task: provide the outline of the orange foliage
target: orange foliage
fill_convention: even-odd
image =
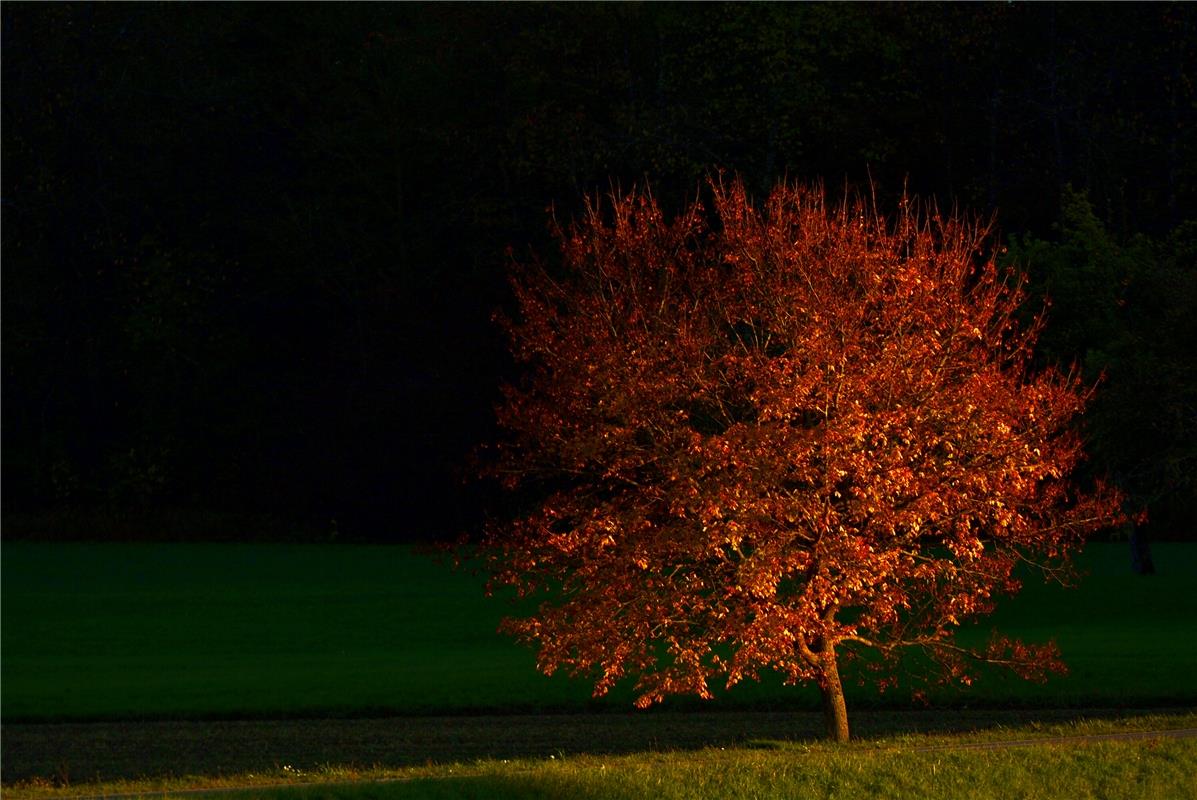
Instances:
[[[770,668],[794,682],[827,680],[826,658],[849,657],[871,648],[892,659],[911,646],[924,649],[943,665],[945,677],[968,682],[971,659],[999,661],[1032,678],[1060,665],[1052,650],[1001,640],[973,654],[953,643],[959,625],[993,610],[996,595],[1018,590],[1012,571],[1020,561],[1062,567],[1085,535],[1117,518],[1119,497],[1107,487],[1078,491],[1067,479],[1082,456],[1082,441],[1070,426],[1090,395],[1074,376],[1030,369],[1029,360],[1041,323],[1020,327],[1014,315],[1024,296],[987,255],[985,226],[916,210],[908,200],[889,222],[858,200],[830,207],[821,190],[782,184],[757,208],[739,183],[713,183],[713,224],[698,204],[668,222],[649,195],[635,193],[594,204],[561,238],[564,269],[516,263],[512,280],[519,312],[503,322],[527,379],[506,389],[498,418],[505,435],[487,472],[539,499],[515,519],[489,526],[484,545],[493,584],[549,593],[534,617],[506,621],[505,628],[539,647],[539,668],[591,674],[600,695],[625,675],[634,675],[641,706],[678,692],[709,696],[713,678],[730,685]]]

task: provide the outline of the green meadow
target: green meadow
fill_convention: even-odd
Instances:
[[[211,745],[239,735],[227,731],[180,756],[176,748],[172,764],[188,771],[151,769],[140,773],[78,760],[64,766],[60,750],[52,768],[6,778],[4,793],[13,800],[76,800],[81,797],[187,797],[201,790],[208,798],[293,800],[389,798],[412,800],[431,798],[679,798],[865,798],[940,800],[979,798],[1175,798],[1196,796],[1197,713],[1169,712],[1108,719],[1076,720],[1062,724],[1001,726],[969,732],[872,734],[843,746],[819,741],[778,728],[732,742],[715,737],[707,740],[727,745],[639,744],[613,752],[592,745],[584,751],[429,760],[403,766],[385,757],[382,763],[291,759],[271,761],[249,730],[240,745],[241,767],[215,767]],[[307,733],[311,753],[328,747],[329,733]],[[109,734],[94,737],[104,750],[119,749],[122,740]],[[396,744],[402,737],[377,729],[370,734],[372,741]],[[693,722],[738,714],[680,714]],[[305,735],[294,729],[287,736],[298,751]],[[874,711],[861,716],[890,728]],[[541,732],[545,743],[555,739],[550,724]],[[65,774],[68,769],[87,778],[82,783]],[[154,748],[141,746],[152,763]],[[747,724],[752,712],[732,725]]]
[[[5,543],[2,552],[2,715],[5,723],[62,720],[181,719],[606,710],[627,710],[632,696],[628,686],[599,702],[591,699],[589,682],[564,676],[544,677],[534,670],[534,653],[496,632],[496,624],[513,607],[483,594],[481,577],[452,567],[406,546],[206,544],[42,544]],[[1071,672],[1041,685],[989,675],[967,690],[933,689],[927,693],[933,707],[1136,707],[1197,704],[1197,545],[1156,544],[1154,551],[1158,574],[1146,578],[1130,573],[1126,544],[1090,544],[1079,562],[1084,575],[1074,589],[1032,580],[974,633],[979,636],[993,628],[1032,641],[1057,640]],[[761,682],[739,686],[707,704],[679,698],[673,709],[810,709],[818,706],[811,690],[784,686],[767,676]],[[849,681],[851,708],[903,708],[912,704],[908,690],[882,694]]]
[[[1112,798],[1153,800],[1197,795],[1197,774],[1191,768],[1197,753],[1195,740],[1142,743],[1111,743],[1072,748],[1049,747],[975,752],[796,752],[792,749],[708,751],[690,754],[654,754],[616,759],[589,758],[510,765],[486,764],[460,775],[444,773],[408,780],[363,785],[325,786],[217,794],[221,798],[271,797],[280,800],[431,800],[435,798],[523,799],[532,798],[579,800],[661,798],[673,800],[775,798],[885,798],[889,800],[971,800],[1016,797],[1028,800]]]

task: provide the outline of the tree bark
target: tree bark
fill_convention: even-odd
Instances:
[[[822,694],[825,724],[828,738],[838,742],[846,742],[850,739],[846,705],[839,673],[836,654],[833,646],[829,643],[824,646],[821,654],[822,666],[822,677],[820,683]]]
[[[1138,529],[1137,525],[1132,524],[1129,538],[1132,558],[1132,571],[1137,574],[1148,575],[1155,573],[1154,565],[1148,540]]]

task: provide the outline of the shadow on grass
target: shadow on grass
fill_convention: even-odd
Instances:
[[[772,747],[785,742],[809,742],[822,738],[822,715],[808,712],[648,712],[642,713],[451,717],[398,717],[386,719],[351,719],[27,724],[4,724],[0,738],[0,756],[5,784],[42,777],[64,784],[187,775],[275,774],[286,768],[316,772],[326,766],[397,768],[433,764],[468,763],[484,759],[548,758],[552,756],[620,754],[700,749],[706,747]],[[956,733],[1090,720],[1184,713],[1188,709],[1095,709],[979,710],[958,709],[914,711],[859,711],[851,716],[854,737],[867,739],[905,734]]]
[[[264,793],[248,792],[206,795],[204,799],[247,800],[251,798],[276,798],[280,800],[460,800],[583,800],[593,794],[575,781],[547,781],[539,777],[517,776],[483,776],[437,779],[424,779],[387,783],[319,786],[273,790]]]

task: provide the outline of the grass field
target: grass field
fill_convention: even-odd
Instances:
[[[581,710],[593,706],[588,682],[539,676],[532,653],[494,632],[506,604],[482,597],[480,580],[399,546],[171,544],[6,544],[2,551],[2,714],[4,721],[229,717],[331,714],[449,713],[471,711]],[[1056,638],[1073,673],[1042,686],[993,678],[964,693],[930,692],[933,703],[958,705],[1137,706],[1197,703],[1197,591],[1197,545],[1157,544],[1154,552],[1159,574],[1146,578],[1129,573],[1125,545],[1092,544],[1080,562],[1090,574],[1073,590],[1033,583],[984,624],[1033,641]],[[811,692],[768,681],[740,687],[711,704],[714,708],[812,708],[817,700]],[[908,705],[910,695],[898,692],[880,698],[867,688],[848,686],[850,708]],[[624,710],[631,695],[625,689],[600,705]]]
[[[312,798],[568,798],[828,798],[952,798],[1176,798],[1197,796],[1197,739],[1156,737],[1135,741],[1059,741],[1051,737],[1197,728],[1197,712],[997,728],[957,735],[907,733],[867,738],[846,746],[777,735],[781,728],[720,746],[670,749],[670,742],[610,754],[594,750],[522,757],[449,760],[410,766],[357,766],[344,756],[319,764],[286,761],[235,770],[212,770],[206,749],[187,773],[121,779],[103,778],[72,782],[60,772],[5,782],[4,797],[21,800],[100,796],[182,796],[201,788],[211,797],[305,800]],[[702,724],[729,715],[689,714],[686,721]],[[760,715],[750,712],[732,723],[737,727]],[[862,716],[877,722],[886,715],[866,711]],[[256,749],[248,738],[241,748]]]
[[[704,751],[697,754],[673,754],[511,765],[485,765],[468,775],[439,774],[407,781],[368,785],[328,786],[220,794],[224,798],[268,797],[289,800],[392,798],[399,800],[446,798],[577,800],[661,798],[736,800],[740,798],[885,798],[889,800],[963,800],[991,798],[1113,798],[1153,800],[1197,796],[1197,778],[1191,767],[1197,757],[1197,743],[1187,741],[1146,744],[1105,744],[1070,748],[1046,747],[988,752],[869,752],[795,753],[791,750]]]

